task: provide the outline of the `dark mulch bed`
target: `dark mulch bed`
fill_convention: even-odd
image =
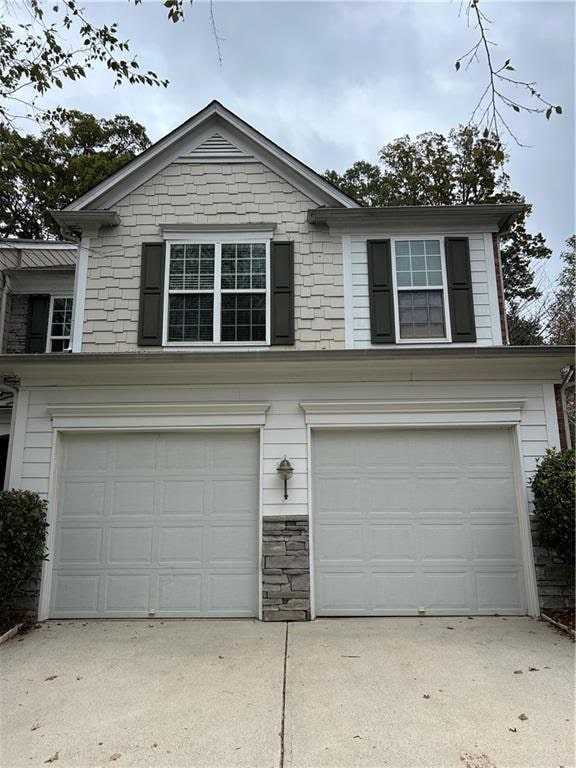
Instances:
[[[543,613],[550,618],[559,623],[569,628],[574,632],[576,628],[575,625],[575,607],[559,610],[544,610]]]
[[[3,610],[0,614],[0,636],[17,625],[23,624],[21,631],[27,631],[34,626],[35,622],[31,620],[30,615],[22,612],[13,611],[9,612]]]

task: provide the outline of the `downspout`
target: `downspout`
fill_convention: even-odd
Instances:
[[[10,279],[8,275],[3,272],[4,283],[1,290],[0,301],[0,354],[2,354],[4,349],[4,335],[6,312],[8,294],[10,291]]]

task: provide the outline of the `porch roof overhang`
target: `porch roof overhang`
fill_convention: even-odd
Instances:
[[[398,347],[382,349],[342,350],[299,350],[167,351],[149,352],[18,354],[0,356],[0,377],[20,381],[22,386],[84,386],[126,384],[153,384],[245,382],[350,381],[402,381],[449,380],[456,375],[458,381],[479,379],[513,380],[518,378],[542,381],[561,382],[561,370],[573,362],[573,348],[568,346],[549,346],[527,347],[499,346],[489,347],[415,348]]]
[[[481,227],[494,232],[502,233],[507,230],[515,218],[525,210],[525,204],[479,204],[475,205],[418,206],[396,206],[353,208],[348,209],[329,207],[319,207],[308,211],[308,222],[314,224],[322,224],[340,229],[351,228],[379,228],[391,229],[408,225],[414,227],[439,226],[448,227],[465,225],[471,228]]]

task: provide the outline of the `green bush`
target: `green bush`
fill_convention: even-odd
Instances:
[[[46,558],[45,542],[48,525],[46,521],[46,501],[42,500],[37,493],[23,490],[0,491],[0,608],[7,609],[11,607],[11,602],[28,580],[36,574],[41,564]]]
[[[575,563],[575,482],[576,476],[574,464],[575,455],[574,450],[558,452],[550,448],[543,459],[539,462],[537,471],[530,482],[534,498],[535,517],[542,545],[554,551],[564,562]]]

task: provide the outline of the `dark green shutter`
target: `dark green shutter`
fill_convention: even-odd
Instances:
[[[467,237],[445,238],[446,266],[452,338],[453,342],[476,342],[476,335],[469,249],[469,242]]]
[[[50,295],[29,295],[28,316],[27,332],[26,341],[26,352],[33,353],[40,353],[46,351],[50,301]]]
[[[293,242],[271,242],[271,345],[294,345],[294,246]]]
[[[373,344],[395,343],[394,301],[392,275],[391,249],[389,240],[369,240],[367,244],[371,338]]]
[[[164,289],[165,253],[165,243],[143,243],[142,248],[138,342],[139,346],[157,346],[162,345]]]

